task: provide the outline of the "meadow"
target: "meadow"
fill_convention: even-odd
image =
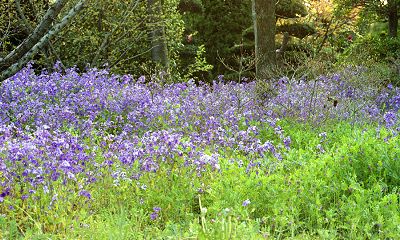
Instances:
[[[181,83],[165,84],[163,74],[136,78],[129,75],[120,76],[110,74],[107,70],[90,69],[83,73],[73,68],[65,71],[38,72],[29,66],[0,84],[0,239],[292,239],[400,239],[400,88],[387,84],[370,84],[362,67],[348,68],[335,74],[320,76],[315,79],[292,79],[284,77],[274,83],[275,93],[264,96],[262,87],[254,82],[233,83],[220,76],[211,85],[191,80]]]

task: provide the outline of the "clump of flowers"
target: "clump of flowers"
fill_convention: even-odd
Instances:
[[[221,170],[220,159],[224,158],[224,149],[228,148],[235,152],[246,155],[249,162],[255,162],[264,157],[272,157],[281,158],[280,151],[271,141],[260,141],[258,136],[259,128],[251,122],[265,123],[267,127],[275,122],[271,112],[258,104],[253,91],[254,83],[243,84],[215,82],[211,85],[202,84],[197,85],[192,81],[161,86],[155,82],[148,82],[144,76],[136,79],[128,75],[122,76],[112,75],[108,71],[94,69],[81,73],[74,69],[36,74],[32,66],[28,66],[0,85],[0,202],[7,198],[21,198],[26,199],[40,192],[52,194],[53,184],[60,184],[70,189],[79,189],[77,195],[91,200],[90,185],[110,176],[113,178],[113,187],[119,187],[125,183],[135,182],[139,183],[141,176],[148,174],[156,174],[161,170],[173,168],[185,168],[199,177],[208,172]]]
[[[150,219],[154,221],[155,220],[159,217],[159,212],[160,214],[161,208],[159,207],[155,207],[154,206],[153,211],[150,215]]]
[[[396,113],[392,111],[389,111],[385,113],[383,117],[387,128],[391,128],[396,125],[397,121],[397,117]]]
[[[236,163],[248,172],[265,167],[267,157],[282,160],[283,152],[290,150],[292,140],[278,124],[280,117],[290,117],[305,120],[322,121],[326,119],[351,119],[384,120],[388,128],[395,128],[400,107],[400,90],[392,86],[381,91],[367,86],[362,89],[355,88],[344,75],[322,76],[314,81],[282,79],[276,86],[277,95],[266,102],[256,97],[255,82],[240,83],[216,81],[209,85],[190,82],[161,85],[154,81],[149,81],[143,76],[136,79],[129,75],[121,76],[113,75],[105,70],[92,69],[80,74],[76,69],[36,74],[32,66],[28,66],[0,85],[0,203],[9,198],[28,199],[38,193],[52,194],[53,184],[59,184],[85,198],[92,199],[91,184],[108,177],[113,178],[113,187],[119,187],[127,183],[139,184],[142,176],[177,169],[184,169],[200,178],[206,173],[223,171],[220,160],[231,157],[227,152],[242,154],[247,158]],[[270,139],[261,141],[260,131],[269,127],[282,144]],[[324,152],[321,144],[319,151]],[[154,217],[160,211],[154,211]],[[322,143],[326,136],[321,136]]]

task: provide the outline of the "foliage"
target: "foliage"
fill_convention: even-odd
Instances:
[[[116,73],[139,72],[143,71],[142,62],[149,62],[150,56],[150,43],[147,41],[149,28],[155,24],[160,23],[151,23],[147,13],[147,7],[146,2],[140,1],[117,1],[111,5],[109,1],[91,1],[84,14],[59,37],[58,41],[62,41],[62,44],[57,44],[63,63],[68,66],[76,65],[82,69],[85,68],[87,63],[98,67],[106,65]],[[165,25],[166,29],[168,46],[171,50],[172,56],[177,44],[180,40],[180,35],[178,30],[180,27],[179,15],[173,13],[174,4],[173,1],[164,1],[165,12],[161,17],[167,21]],[[167,20],[164,16],[169,16]]]
[[[282,33],[287,32],[292,36],[294,36],[301,39],[305,37],[309,36],[315,33],[315,29],[311,26],[307,24],[294,23],[292,24],[283,24],[277,27],[277,32]]]
[[[0,3],[0,10],[3,13],[0,17],[0,56],[2,57],[21,43],[28,35],[28,28],[21,19],[16,10],[14,1],[2,0]],[[30,1],[30,4],[23,4],[21,7],[29,24],[33,26],[38,22],[39,22],[44,13],[47,9],[48,5],[48,1]]]
[[[390,38],[384,35],[370,35],[365,37],[360,37],[355,41],[339,56],[338,63],[340,65],[363,65],[369,68],[369,72],[373,75],[371,77],[386,83],[391,83],[395,85],[400,85],[400,79],[399,74],[400,68],[399,64],[400,54],[400,38]]]
[[[334,0],[335,5],[337,6],[337,10],[343,13],[344,12],[348,11],[354,8],[360,8],[362,17],[360,20],[368,20],[366,21],[383,19],[387,18],[387,15],[388,1],[372,0],[367,1],[353,0]]]
[[[307,15],[308,13],[303,1],[299,0],[283,0],[276,3],[278,3],[276,9],[276,14],[278,18],[294,18],[303,17]]]
[[[345,56],[358,55],[362,54],[362,51],[368,57],[377,61],[389,61],[400,57],[400,38],[390,38],[386,36],[378,35],[369,35],[371,36],[362,37],[358,38],[347,50],[343,55]]]
[[[231,47],[241,43],[241,34],[243,30],[252,25],[251,10],[251,1],[242,1],[236,0],[220,1],[202,0],[204,11],[200,13],[190,14],[186,14],[183,16],[186,24],[187,35],[197,32],[193,37],[196,45],[204,45],[206,50],[206,59],[210,64],[214,66],[213,73],[225,74],[225,67],[218,61],[219,57],[226,58],[231,52]],[[235,65],[235,62],[229,62],[228,65]],[[235,22],[231,20],[235,18]]]
[[[203,11],[204,10],[202,2],[202,0],[181,0],[178,5],[179,12],[180,11],[184,13],[185,12],[199,13]]]
[[[379,22],[383,22],[388,23],[389,27],[387,34],[394,38],[398,34],[393,34],[389,29],[393,27],[396,29],[398,25],[398,7],[400,3],[398,0],[390,0],[386,1],[374,0],[365,1],[355,0],[336,0],[334,1],[337,6],[337,10],[339,14],[343,14],[352,10],[357,9],[361,17],[358,20],[358,26],[362,33],[365,33],[368,29],[370,24]]]
[[[89,0],[83,14],[78,17],[58,36],[52,42],[52,54],[43,54],[35,59],[38,66],[51,68],[55,60],[61,61],[65,67],[76,66],[83,70],[89,65],[93,67],[109,67],[114,73],[124,73],[135,72],[149,75],[153,73],[145,72],[149,69],[156,69],[156,64],[151,63],[151,48],[148,34],[151,29],[161,24],[165,30],[168,50],[171,63],[172,74],[178,74],[177,70],[182,68],[178,53],[182,44],[183,22],[180,14],[177,10],[178,0],[171,0],[163,1],[161,21],[153,22],[149,17],[146,1],[125,0],[121,1],[95,1]],[[1,6],[7,8],[10,16],[2,15],[0,31],[12,31],[4,34],[6,38],[2,40],[2,55],[6,54],[16,46],[29,34],[25,30],[25,24],[17,20],[17,15],[13,1]],[[48,1],[31,1],[31,4],[23,3],[22,7],[28,18],[32,12],[35,18],[30,18],[30,24],[34,27],[39,21],[40,17],[49,5]],[[75,1],[67,3],[72,6]],[[48,61],[53,62],[48,67]],[[13,23],[9,27],[8,22]]]
[[[359,18],[359,9],[356,8],[352,10],[341,12],[342,9],[334,4],[334,1],[328,0],[322,1],[309,1],[309,14],[306,18],[309,23],[315,28],[316,32],[309,40],[313,47],[315,56],[324,52],[334,56],[339,52],[348,47],[352,40],[357,37],[358,30],[356,24]]]
[[[187,70],[184,72],[187,72],[184,78],[187,79],[194,77],[195,77],[195,74],[204,73],[206,73],[213,68],[213,66],[207,63],[207,62],[204,55],[205,53],[205,49],[204,45],[202,45],[197,49],[195,61],[193,64],[189,65]],[[201,79],[205,79],[204,75]]]
[[[202,0],[204,11],[192,14],[188,13],[183,16],[186,24],[187,34],[197,33],[194,37],[195,41],[195,45],[204,45],[206,49],[206,58],[209,63],[214,66],[212,75],[221,74],[225,75],[228,80],[241,79],[236,72],[244,72],[240,70],[243,66],[241,59],[254,58],[254,35],[251,11],[251,0],[241,1],[232,0],[226,1],[218,1]],[[281,19],[278,22],[278,30],[290,29],[289,33],[293,36],[302,38],[314,32],[314,27],[310,24],[303,25],[303,17],[299,21],[293,20],[307,15],[307,9],[302,1],[293,0],[277,1],[276,15]],[[253,77],[254,67],[246,66],[247,72],[240,75],[243,77]],[[279,28],[280,24],[285,26]]]

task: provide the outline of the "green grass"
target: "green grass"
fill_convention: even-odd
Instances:
[[[15,208],[0,217],[0,238],[9,239],[265,239],[269,238],[312,239],[400,239],[400,136],[394,136],[384,139],[392,134],[384,129],[380,129],[378,135],[375,125],[353,125],[344,122],[322,127],[316,127],[291,121],[281,121],[280,124],[292,141],[291,149],[284,154],[282,162],[268,156],[261,160],[266,162],[268,167],[262,167],[246,173],[246,165],[241,167],[236,163],[231,163],[232,159],[246,161],[246,156],[238,152],[227,150],[222,151],[221,172],[206,172],[200,179],[195,173],[172,166],[162,169],[156,174],[146,174],[137,182],[121,181],[118,187],[113,186],[113,179],[109,177],[93,185],[91,201],[63,189],[61,184],[53,189],[53,194],[58,193],[58,200],[48,209],[52,197],[44,197],[37,201],[8,203]],[[161,208],[158,218],[151,221],[150,216],[156,206]],[[269,139],[273,134],[267,130],[261,132],[260,139]],[[324,131],[328,135],[324,140],[318,135]],[[250,202],[246,207],[241,205],[247,198]]]

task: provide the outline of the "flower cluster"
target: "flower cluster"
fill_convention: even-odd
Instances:
[[[267,127],[276,123],[267,110],[256,102],[253,89],[256,84],[243,84],[215,82],[211,85],[202,84],[198,85],[192,82],[161,86],[154,81],[147,82],[143,76],[136,80],[129,76],[120,76],[112,75],[106,71],[93,69],[81,74],[75,69],[36,74],[33,68],[29,66],[1,84],[0,89],[0,184],[1,200],[7,197],[21,197],[27,199],[38,191],[51,194],[55,182],[76,190],[78,195],[91,199],[88,185],[108,176],[114,177],[114,186],[118,186],[122,181],[138,181],[143,174],[156,174],[161,169],[185,168],[200,178],[206,171],[221,171],[220,159],[224,157],[226,149],[246,155],[250,164],[265,158],[281,158],[280,149],[271,141],[261,141],[258,135],[260,126],[251,123],[264,123]]]
[[[145,174],[156,174],[163,169],[185,169],[199,177],[208,171],[221,171],[221,159],[226,158],[234,161],[228,151],[245,155],[247,163],[238,159],[238,166],[247,165],[246,171],[266,166],[266,158],[281,160],[283,152],[289,150],[292,140],[277,123],[277,117],[296,117],[302,119],[322,120],[328,118],[357,120],[362,118],[381,121],[388,127],[396,126],[400,107],[400,90],[391,86],[382,91],[368,86],[357,88],[343,75],[322,76],[315,81],[291,81],[284,77],[276,83],[277,96],[265,102],[256,96],[256,83],[225,83],[215,81],[212,85],[196,84],[192,81],[167,85],[161,85],[154,81],[147,82],[145,77],[134,79],[131,75],[115,76],[104,70],[93,69],[80,74],[76,69],[36,74],[29,65],[0,86],[0,203],[6,198],[19,196],[24,200],[38,192],[52,194],[53,183],[62,184],[76,190],[79,196],[92,199],[89,189],[91,184],[107,176],[114,178],[114,186],[118,187],[124,181],[138,181]],[[268,127],[275,135],[274,139],[263,140],[259,133]]]

